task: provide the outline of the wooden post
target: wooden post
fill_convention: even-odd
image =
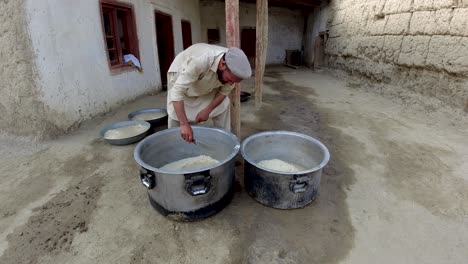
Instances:
[[[260,109],[262,102],[262,94],[263,78],[265,67],[266,58],[268,42],[268,0],[257,0],[256,27],[256,51],[255,74],[255,107]]]
[[[239,21],[239,0],[226,0],[225,3],[226,25],[226,39],[227,47],[240,47]],[[230,93],[231,109],[231,131],[241,140],[240,127],[240,85],[236,83],[234,90]]]

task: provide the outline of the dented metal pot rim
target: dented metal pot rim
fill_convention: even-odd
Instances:
[[[231,154],[226,158],[213,165],[193,170],[177,171],[167,170],[163,170],[159,168],[154,167],[144,162],[140,157],[141,149],[146,142],[150,141],[154,138],[169,133],[174,133],[174,130],[179,130],[179,128],[177,127],[164,130],[147,137],[143,141],[139,142],[134,151],[134,157],[137,163],[144,168],[152,171],[158,173],[178,175],[183,174],[187,174],[196,173],[213,169],[221,166],[225,164],[234,158],[238,153],[240,148],[240,144],[238,138],[233,134],[224,130],[216,128],[201,127],[197,126],[192,126],[193,129],[202,130],[215,130],[231,138],[236,144],[232,150]]]
[[[243,141],[240,150],[244,160],[248,162],[254,166],[263,170],[274,173],[288,175],[295,175],[311,173],[317,171],[321,169],[329,162],[330,156],[329,152],[326,146],[318,140],[312,137],[299,133],[288,131],[267,131],[252,135]],[[279,171],[270,169],[263,166],[258,165],[258,163],[249,158],[245,150],[246,146],[252,141],[256,139],[262,137],[269,136],[271,135],[288,135],[302,138],[313,142],[321,148],[324,154],[323,159],[320,164],[310,169],[302,171],[295,172],[291,172]]]

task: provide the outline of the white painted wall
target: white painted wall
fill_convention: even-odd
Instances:
[[[122,2],[133,4],[139,43],[139,50],[143,73],[134,70],[129,72],[112,75],[107,61],[105,44],[101,27],[101,19],[99,1],[95,0],[65,1],[61,0],[27,0],[26,7],[28,27],[35,56],[34,61],[39,75],[40,99],[44,103],[47,113],[46,118],[61,129],[67,129],[76,123],[100,113],[107,112],[110,108],[144,94],[157,91],[161,88],[154,19],[154,9],[172,15],[176,54],[182,50],[182,37],[180,20],[185,19],[191,21],[192,31],[192,39],[194,43],[200,42],[200,30],[199,5],[198,0],[179,0],[175,1],[167,0],[122,0]]]
[[[269,29],[268,46],[266,64],[280,64],[284,63],[286,49],[296,49],[301,50],[302,46],[304,18],[300,10],[292,10],[284,8],[269,7]],[[224,2],[212,0],[200,0],[202,42],[207,42],[207,28],[218,28],[220,32],[221,41],[219,45],[226,46],[225,11],[225,6]],[[240,3],[239,12],[240,13],[239,22],[241,28],[256,28],[256,8],[255,4]]]
[[[182,34],[181,25],[181,20],[185,20],[190,21],[191,25],[192,35],[192,40],[193,44],[197,43],[202,42],[201,30],[200,23],[200,17],[199,0],[150,0],[153,8],[172,16],[175,50],[176,55],[183,50]]]

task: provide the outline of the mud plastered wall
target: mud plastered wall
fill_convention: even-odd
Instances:
[[[425,98],[435,99],[432,104],[447,105],[468,112],[468,0],[332,0],[328,5],[328,20],[329,38],[325,49],[329,67],[343,70],[355,77],[374,86],[394,94],[414,93]]]
[[[30,39],[28,33],[25,10],[25,1],[21,0],[0,1],[0,88],[0,130],[19,135],[29,135],[34,134],[39,130],[45,130],[50,124],[44,121],[44,106],[37,98],[38,92],[35,83],[35,79],[37,75],[33,62],[34,57]]]

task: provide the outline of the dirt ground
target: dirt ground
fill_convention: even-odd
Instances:
[[[74,133],[49,142],[35,142],[5,135],[1,137],[0,212],[0,263],[223,263],[277,263],[465,263],[468,258],[468,125],[466,118],[402,103],[398,98],[389,99],[356,87],[325,73],[314,73],[310,69],[268,68],[265,79],[264,103],[261,109],[255,109],[253,100],[242,104],[242,138],[264,130],[287,130],[301,132],[320,139],[330,150],[331,158],[322,179],[320,196],[313,204],[298,210],[278,210],[262,206],[247,195],[243,188],[238,188],[232,202],[221,212],[203,221],[188,223],[175,222],[165,219],[150,207],[145,189],[139,182],[138,169],[133,157],[134,146],[111,146],[98,137],[99,130],[110,123],[125,120],[128,112],[145,107],[165,107],[165,93],[145,97],[122,107],[103,117],[86,122]],[[243,84],[243,90],[251,91],[253,84],[252,80]],[[242,184],[242,168],[238,166],[236,178]]]

